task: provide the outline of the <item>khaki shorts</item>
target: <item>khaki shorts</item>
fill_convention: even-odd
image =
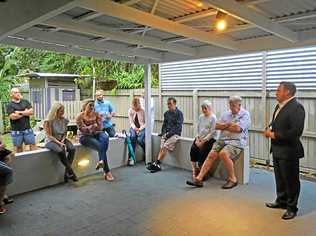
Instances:
[[[211,151],[217,152],[218,153],[223,150],[227,152],[232,160],[237,160],[240,154],[243,150],[243,149],[227,144],[226,144],[222,141],[216,141],[213,146]]]
[[[178,135],[174,135],[172,136],[168,139],[167,139],[164,137],[161,138],[161,141],[160,148],[165,148],[169,151],[173,151],[175,148],[175,146],[177,142],[180,138],[180,136]]]

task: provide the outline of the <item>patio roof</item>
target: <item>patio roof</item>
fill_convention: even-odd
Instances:
[[[98,58],[103,58],[146,64],[237,54],[248,52],[280,48],[296,47],[316,44],[316,2],[312,0],[289,0],[285,1],[259,0],[130,0],[57,0],[53,1],[31,0],[27,1],[11,0],[0,3],[0,43],[24,47],[29,47]],[[229,26],[222,34],[214,30],[215,16],[219,10],[228,14],[227,19]]]

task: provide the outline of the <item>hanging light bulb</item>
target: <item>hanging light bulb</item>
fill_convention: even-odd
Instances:
[[[215,26],[218,31],[222,31],[226,29],[227,27],[227,22],[225,18],[226,18],[227,14],[220,11],[218,11],[216,15]]]

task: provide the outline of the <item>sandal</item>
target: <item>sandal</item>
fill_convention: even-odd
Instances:
[[[111,172],[107,172],[109,173],[104,174],[104,178],[105,180],[110,182],[114,181],[114,178]]]

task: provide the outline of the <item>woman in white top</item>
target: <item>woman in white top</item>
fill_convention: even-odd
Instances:
[[[200,169],[199,168],[204,162],[208,154],[211,150],[216,137],[217,133],[215,129],[216,121],[216,115],[212,111],[212,105],[210,101],[206,100],[201,104],[202,113],[199,118],[198,129],[198,133],[191,147],[190,153],[192,168],[192,174],[195,178],[199,173]]]
[[[141,100],[137,97],[133,99],[131,108],[129,109],[128,114],[130,125],[131,126],[130,131],[130,137],[131,139],[134,152],[135,152],[136,144],[138,143],[142,148],[145,152],[145,113],[143,108],[141,106],[140,101]]]

